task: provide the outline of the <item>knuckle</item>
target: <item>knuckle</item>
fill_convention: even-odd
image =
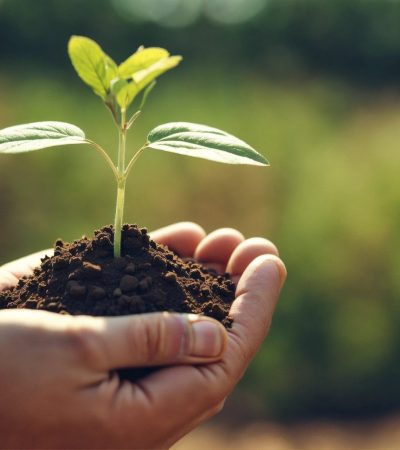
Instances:
[[[64,334],[64,338],[68,347],[69,347],[72,353],[80,360],[91,362],[95,361],[99,356],[100,350],[97,333],[85,324],[74,324],[68,328]]]
[[[141,359],[144,363],[150,363],[158,360],[163,356],[164,346],[165,324],[163,316],[158,316],[151,319],[138,317],[137,323],[132,323],[130,330],[130,342],[135,346],[134,350],[136,353],[140,353]]]

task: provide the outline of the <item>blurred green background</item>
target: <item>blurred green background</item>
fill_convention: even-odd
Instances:
[[[399,312],[400,276],[400,148],[400,2],[387,0],[296,0],[40,0],[0,0],[0,127],[40,120],[59,120],[77,124],[115,156],[117,138],[109,116],[99,99],[77,78],[67,58],[66,45],[70,34],[82,34],[94,38],[119,62],[141,44],[161,46],[185,57],[179,68],[161,77],[129,142],[133,150],[142,144],[148,130],[160,123],[181,120],[208,124],[228,131],[249,142],[272,162],[269,169],[229,166],[157,152],[146,153],[135,166],[128,185],[126,219],[152,229],[180,220],[198,221],[207,231],[226,226],[238,228],[248,237],[262,234],[277,244],[290,274],[269,337],[221,417],[228,421],[259,419],[355,418],[376,416],[400,410]],[[113,220],[115,191],[113,177],[103,160],[90,148],[75,146],[20,156],[2,156],[0,162],[0,263],[49,246],[59,237],[71,241]]]

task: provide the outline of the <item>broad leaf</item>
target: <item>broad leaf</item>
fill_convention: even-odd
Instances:
[[[149,133],[147,146],[154,149],[207,159],[214,161],[233,164],[268,165],[268,161],[264,157],[243,141],[223,131],[203,125],[181,122],[176,123],[168,123],[157,127]]]
[[[74,144],[79,144],[86,143],[84,132],[79,128],[70,124],[62,122],[41,122],[19,125],[0,130],[0,153],[16,153],[32,151],[50,147]]]
[[[130,75],[127,85],[121,88],[117,94],[117,101],[121,108],[127,108],[133,101],[139,92],[152,82],[155,78],[178,65],[182,58],[179,56],[169,56],[159,60],[153,64]]]
[[[68,52],[73,65],[80,78],[93,89],[95,93],[105,101],[110,90],[111,81],[117,76],[117,67],[115,63],[101,48],[96,42],[89,38],[81,36],[72,36],[69,41],[68,46]]]

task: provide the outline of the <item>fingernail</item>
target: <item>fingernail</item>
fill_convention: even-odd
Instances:
[[[223,326],[215,320],[200,316],[193,315],[189,315],[190,332],[190,336],[187,343],[187,354],[191,356],[204,357],[218,357],[223,351],[225,346],[226,336],[226,332]]]

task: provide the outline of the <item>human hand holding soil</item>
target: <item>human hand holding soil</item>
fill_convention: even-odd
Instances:
[[[200,226],[182,222],[152,233],[153,239],[168,246],[182,256],[192,257],[222,271],[228,271],[238,283],[235,300],[230,312],[234,322],[229,333],[214,319],[190,315],[158,313],[113,318],[60,315],[42,311],[0,310],[0,424],[1,448],[153,448],[168,447],[203,421],[220,411],[226,397],[238,382],[268,330],[280,289],[286,275],[284,265],[277,256],[277,250],[269,241],[259,238],[245,240],[239,232],[229,229],[218,230],[206,236]],[[0,267],[0,289],[5,289],[16,283],[19,277],[29,274],[38,263],[40,253]],[[113,369],[138,366],[169,365],[134,383],[119,380]]]

